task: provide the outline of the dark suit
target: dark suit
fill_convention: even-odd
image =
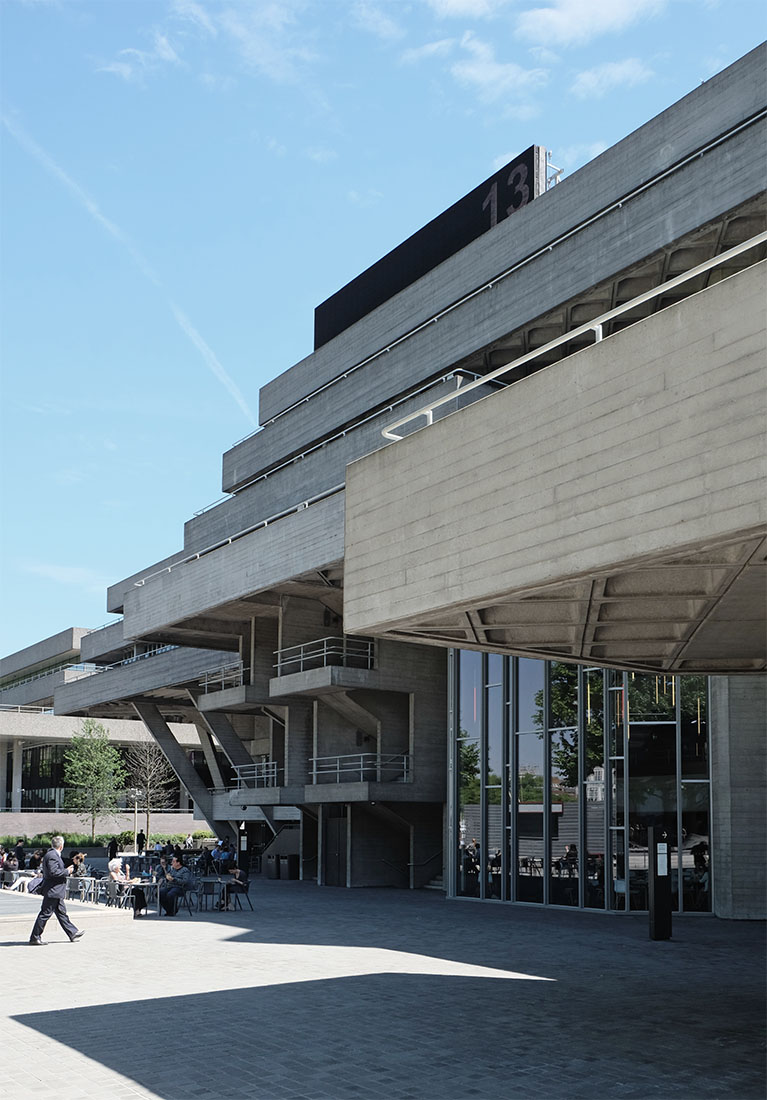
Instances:
[[[78,931],[69,918],[65,904],[66,885],[69,875],[58,850],[51,848],[43,858],[40,870],[43,876],[43,880],[40,892],[43,894],[43,902],[31,934],[31,939],[39,939],[47,922],[54,913],[64,931],[71,940]]]

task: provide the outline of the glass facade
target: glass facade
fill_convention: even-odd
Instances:
[[[648,827],[666,831],[671,852],[673,904],[677,911],[711,911],[709,830],[710,806],[706,678],[630,673],[453,649],[450,654],[451,830],[450,893],[455,896],[620,911],[648,909]]]

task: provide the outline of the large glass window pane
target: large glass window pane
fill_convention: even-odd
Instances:
[[[549,898],[552,904],[577,906],[579,901],[579,797],[578,706],[578,667],[554,661],[549,667],[550,725],[549,729],[551,789],[550,796],[550,874]]]
[[[626,705],[622,674],[612,671],[607,671],[608,683],[608,703],[609,707],[608,722],[608,737],[609,753],[611,757],[620,757],[624,755],[625,749],[625,739]]]
[[[708,782],[681,783],[681,809],[683,842],[682,861],[683,885],[683,906],[685,911],[711,912],[710,854],[709,841],[709,806],[710,792]]]
[[[487,725],[486,799],[487,811],[487,829],[486,896],[501,898],[501,873],[502,863],[501,850],[503,842],[502,802],[503,762],[503,726],[504,704],[501,682],[486,688]]]
[[[538,733],[530,732],[517,734],[518,784],[517,830],[518,843],[517,900],[543,902],[543,828],[544,796],[543,780],[544,770],[544,746],[542,731]]]
[[[676,846],[677,833],[676,762],[676,680],[672,677],[632,674],[629,678],[628,692],[629,736],[628,740],[630,909],[646,909],[648,905],[648,828],[652,826],[665,832],[673,851]]]
[[[482,654],[471,651],[460,651],[459,656],[459,738],[470,739],[479,741],[481,725],[482,683]]]
[[[708,740],[706,676],[686,676],[679,679],[681,735],[681,778],[708,778]]]
[[[585,744],[584,749],[586,756],[584,768],[585,777],[584,792],[586,852],[586,886],[584,894],[585,907],[603,908],[605,900],[605,853],[604,849],[605,825],[605,783],[607,772],[605,765],[603,747],[604,741],[603,670],[587,668],[584,674],[584,697],[581,701],[584,711]]]
[[[471,651],[461,651],[458,656],[459,730],[457,744],[458,793],[458,843],[457,894],[465,896],[479,896],[479,888],[481,861],[480,845],[481,829],[480,802],[480,735],[482,719],[482,655]]]
[[[611,871],[610,888],[610,899],[609,908],[615,910],[626,910],[627,882],[624,846],[625,840],[623,829],[610,829],[610,836],[611,849],[610,858]]]
[[[544,705],[544,679],[546,667],[545,662],[541,661],[523,658],[518,660],[518,714],[517,731],[522,732],[536,731],[542,735],[544,727],[543,709]]]

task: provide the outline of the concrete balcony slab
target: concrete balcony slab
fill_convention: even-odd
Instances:
[[[573,356],[351,465],[347,471],[344,623],[349,632],[616,667],[683,672],[759,672],[767,668],[765,609],[767,605],[767,462],[765,456],[767,413],[766,265],[763,261]]]
[[[376,690],[389,692],[415,690],[419,682],[414,678],[409,680],[401,674],[379,670],[356,669],[339,666],[327,666],[303,671],[273,678],[270,682],[270,695],[272,704],[280,697],[302,694],[314,696],[358,689]]]

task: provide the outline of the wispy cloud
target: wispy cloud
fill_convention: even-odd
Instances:
[[[224,386],[246,416],[255,428],[256,422],[242,394],[236,384],[222,366],[212,350],[207,344],[189,319],[177,305],[170,303],[173,314],[177,322],[200,353],[206,364],[214,375]]]
[[[352,22],[358,29],[368,32],[385,41],[392,41],[402,38],[405,32],[403,28],[379,8],[368,0],[358,0],[352,5],[351,12]]]
[[[60,167],[46,151],[9,115],[2,115],[2,124],[21,147],[60,183],[101,228],[127,252],[142,274],[153,286],[162,291],[161,281],[148,262],[123,230],[114,222],[105,216],[90,195]],[[234,399],[252,425],[256,427],[256,420],[235,383],[229,376],[212,351],[188,318],[171,300],[167,302],[176,322],[201,355],[206,365]]]
[[[548,45],[573,45],[582,44],[600,35],[623,30],[627,27],[643,19],[653,17],[663,10],[667,0],[555,0],[550,6],[530,9],[519,14],[516,32],[522,37]]]
[[[296,21],[292,4],[284,0],[280,3],[268,3],[258,6],[225,9],[220,16],[219,25],[233,41],[241,56],[249,67],[277,83],[295,83],[299,78],[303,64],[316,60],[316,54],[306,47],[293,41],[292,34]]]
[[[194,0],[172,0],[170,12],[181,20],[192,24],[199,30],[211,37],[216,37],[217,30],[213,21],[209,14],[202,5]]]
[[[505,4],[505,0],[427,0],[428,5],[439,18],[484,18],[492,15]]]
[[[115,60],[98,66],[96,71],[112,73],[129,82],[142,82],[146,74],[166,65],[181,65],[181,58],[167,36],[156,28],[152,33],[152,44],[150,49],[127,48],[119,51]]]
[[[644,83],[654,76],[653,71],[637,58],[629,58],[618,62],[607,62],[578,74],[571,87],[572,93],[581,99],[594,99],[603,97],[607,92],[620,87],[634,87]]]
[[[500,62],[496,60],[493,46],[478,38],[472,32],[466,32],[462,37],[460,45],[468,55],[467,59],[455,62],[451,68],[452,75],[461,83],[474,89],[484,102],[493,102],[504,97],[516,100],[520,88],[532,89],[546,83],[548,73],[543,69],[526,69],[512,62]]]
[[[416,64],[429,59],[437,57],[444,57],[448,55],[455,46],[455,39],[451,38],[447,38],[425,44],[422,46],[408,49],[403,52],[400,57],[401,64]]]

